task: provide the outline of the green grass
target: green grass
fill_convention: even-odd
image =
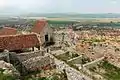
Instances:
[[[29,78],[24,80],[51,80],[49,78],[43,77],[41,78]]]
[[[42,72],[40,71],[32,71],[31,73],[30,71],[28,75],[24,77],[25,80],[29,80],[27,79],[31,78],[32,75],[35,75]]]
[[[51,24],[68,24],[75,23],[75,21],[69,21],[65,20],[67,21],[61,20],[48,20],[48,23]]]
[[[98,68],[98,66],[96,69],[96,66],[95,66],[91,68],[89,68],[89,70],[98,74],[99,74],[105,78],[105,79],[110,80],[120,80],[120,68],[117,67],[111,64],[107,61],[104,61],[102,62],[98,65],[99,67],[99,69],[103,69],[105,72],[106,73],[102,73],[98,71],[95,70]]]
[[[71,53],[69,55],[69,52],[66,52],[66,53],[58,55],[57,57],[56,55],[57,58],[62,60],[65,61],[66,61],[79,56],[79,55]],[[71,54],[73,55],[70,55]]]
[[[16,78],[11,75],[3,74],[4,70],[2,69],[0,69],[0,80],[16,80]]]
[[[102,63],[103,67],[104,70],[105,68],[106,73],[104,74],[107,79],[110,80],[120,80],[120,68],[116,67],[115,66],[111,64],[106,61]]]
[[[67,62],[68,65],[73,68],[79,71],[79,68],[72,63],[71,62]]]
[[[37,77],[33,78],[29,77],[23,80],[67,80],[64,75],[66,74],[62,73],[54,73],[53,75],[48,77],[44,77],[36,78]]]
[[[104,39],[98,40],[100,39],[85,39],[82,41],[93,42],[104,42],[105,40]]]

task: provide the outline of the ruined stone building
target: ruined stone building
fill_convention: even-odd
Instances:
[[[27,69],[27,71],[45,70],[49,69],[55,66],[54,59],[50,57],[50,56],[46,54],[46,51],[40,49],[42,44],[46,43],[51,41],[52,35],[52,30],[53,29],[49,28],[47,21],[43,20],[38,20],[36,23],[35,28],[34,26],[31,32],[32,33],[28,32],[27,32],[23,34],[17,34],[17,30],[13,28],[9,28],[5,27],[0,30],[0,52],[4,54],[1,55],[5,54],[3,53],[6,49],[7,51],[5,57],[4,56],[0,58],[0,59],[4,59],[14,65],[15,68],[19,70],[18,71],[23,74]],[[24,69],[22,69],[23,67]],[[23,70],[25,69],[25,71]]]
[[[19,70],[22,75],[23,73],[25,68],[28,72],[30,71],[45,70],[49,69],[54,68],[55,65],[54,60],[54,59],[50,57],[50,56],[46,54],[46,51],[42,50],[40,50],[40,46],[41,44],[40,40],[37,36],[36,34],[30,33],[32,34],[17,35],[19,34],[15,35],[4,35],[0,36],[0,48],[1,52],[5,50],[8,50],[8,52],[5,52],[9,54],[5,55],[7,60],[5,61],[7,61],[14,65],[15,68],[18,69],[18,72]],[[30,49],[30,51],[26,51],[24,52],[25,49]],[[34,50],[35,46],[37,49],[38,50]],[[1,57],[1,59],[6,59],[3,57]],[[17,51],[21,51],[21,49],[23,53]],[[9,57],[9,61],[8,59]],[[32,51],[33,50],[35,51]]]
[[[54,58],[53,60],[50,56],[46,55],[43,55],[45,56],[40,56],[31,58],[26,60],[27,61],[21,62],[24,64],[28,70],[32,71],[43,70],[47,70],[51,68],[54,68],[55,65],[54,60]]]
[[[52,58],[44,52],[42,51],[33,51],[31,52],[27,52],[19,54],[17,54],[18,58],[22,61],[23,65],[27,68],[28,71],[32,71],[43,70],[47,70],[51,68],[55,68],[55,63],[53,58]]]

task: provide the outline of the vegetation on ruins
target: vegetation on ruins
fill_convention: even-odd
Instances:
[[[102,39],[98,39],[92,38],[94,39],[83,39],[83,42],[92,42],[90,43],[95,42],[104,42],[106,40]]]
[[[79,56],[78,54],[72,53],[68,51],[69,52],[67,52],[63,54],[61,54],[57,56],[56,57],[61,60],[66,61],[68,60]]]
[[[86,57],[83,56],[81,60],[82,60],[82,63],[80,64],[85,64],[91,61],[90,60],[90,59]]]
[[[120,49],[119,48],[115,48],[115,52],[118,51],[120,51]]]
[[[11,75],[7,74],[4,74],[5,69],[4,71],[4,69],[0,69],[0,80],[16,80],[16,78]]]
[[[66,62],[69,66],[79,71],[79,68],[72,63],[70,62]]]
[[[65,73],[55,73],[50,76],[42,77],[35,77],[36,74],[34,74],[34,73],[30,75],[25,78],[25,80],[67,80],[65,76]],[[33,75],[34,77],[30,77]],[[40,74],[40,73],[39,72],[39,74]]]
[[[48,20],[48,23],[51,24],[69,24],[77,22],[76,21],[64,20]]]
[[[25,76],[23,80],[67,80],[64,75],[66,74],[63,73],[55,73],[51,76],[47,77],[37,77],[34,75],[42,73],[40,72],[42,71],[37,71],[35,72],[31,72],[29,75]],[[4,71],[4,69],[0,69],[0,80],[16,80],[17,78],[13,76],[8,74],[4,74],[5,69]],[[34,76],[34,77],[33,78],[33,76]]]
[[[120,68],[117,67],[111,64],[107,61],[102,61],[104,62],[100,62],[97,66],[94,66],[88,69],[92,72],[94,72],[104,77],[105,79],[110,80],[120,80],[120,75],[119,77],[120,73]]]

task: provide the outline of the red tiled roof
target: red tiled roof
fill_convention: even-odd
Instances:
[[[0,31],[0,35],[13,35],[17,34],[17,29],[8,27],[3,27]]]
[[[39,34],[44,28],[47,24],[47,21],[45,20],[37,20],[35,26],[33,27],[32,32],[38,33]]]
[[[36,34],[29,34],[25,35],[12,35],[0,36],[0,50],[2,50],[6,49],[11,51],[12,50],[19,50],[27,48],[36,47],[34,46],[39,46],[40,44],[40,40],[39,42],[38,38]]]

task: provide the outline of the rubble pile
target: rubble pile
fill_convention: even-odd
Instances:
[[[0,61],[0,69],[3,69],[4,70],[3,74],[12,75],[10,76],[20,77],[20,73],[14,68],[12,64],[8,63],[7,63],[4,61]]]

